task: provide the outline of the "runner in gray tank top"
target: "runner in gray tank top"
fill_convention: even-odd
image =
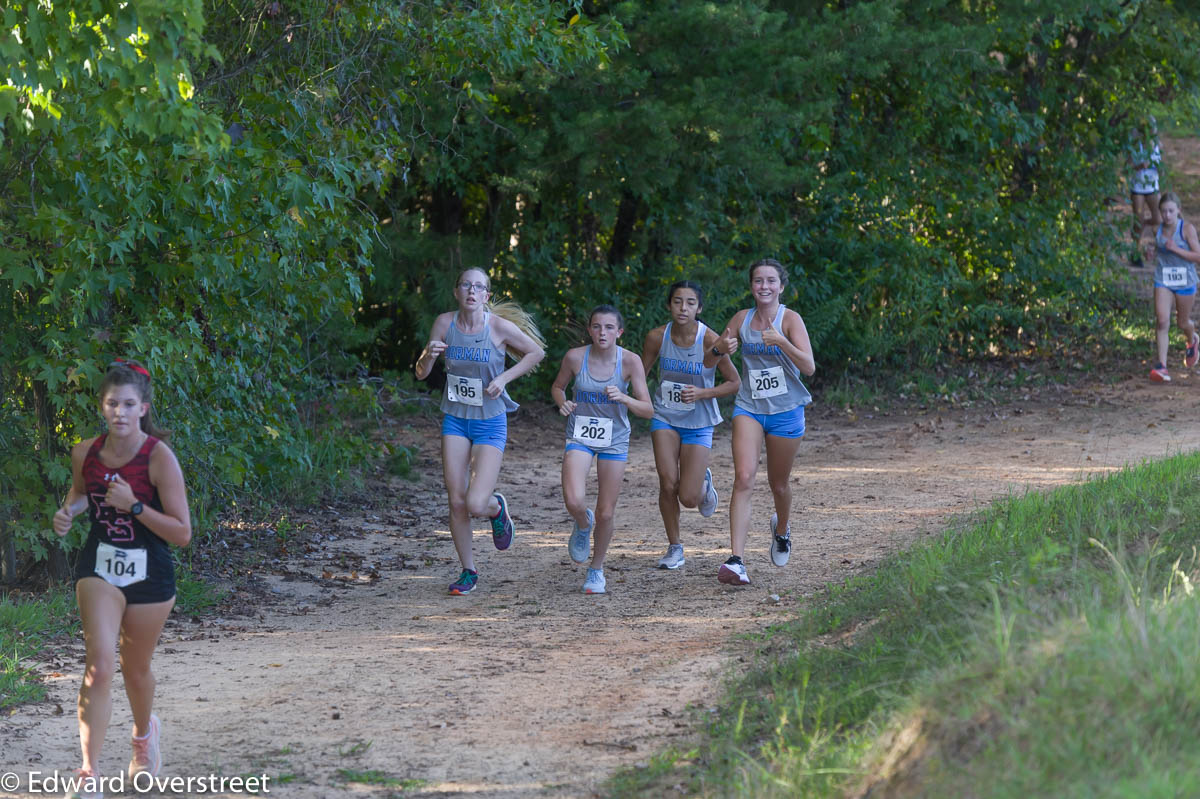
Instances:
[[[591,561],[583,588],[584,593],[605,593],[606,585],[602,564],[612,539],[615,508],[626,464],[629,438],[628,410],[644,418],[650,418],[653,412],[640,359],[616,345],[623,330],[623,319],[615,307],[602,304],[589,315],[588,332],[593,344],[571,349],[566,353],[551,389],[551,395],[561,414],[568,419],[567,438],[562,467],[562,487],[565,506],[576,523],[567,546],[574,562],[581,563],[588,559],[589,539],[595,532]],[[586,480],[594,456],[597,462],[598,490],[595,512],[586,507]],[[574,380],[572,399],[567,400],[566,387]],[[630,386],[632,397],[621,389]]]
[[[1194,225],[1183,220],[1177,195],[1169,191],[1161,197],[1160,206],[1163,221],[1156,233],[1157,255],[1154,295],[1156,319],[1156,360],[1149,377],[1156,382],[1169,382],[1171,378],[1167,366],[1169,344],[1170,318],[1173,309],[1179,328],[1184,333],[1185,349],[1184,365],[1188,368],[1195,366],[1200,357],[1200,338],[1191,319],[1191,310],[1196,298],[1197,282],[1196,262],[1200,262],[1200,245]]]
[[[696,318],[703,307],[702,288],[692,281],[679,281],[668,289],[667,307],[671,315],[670,323],[650,331],[645,340],[642,358],[647,377],[657,362],[659,378],[653,397],[655,413],[650,425],[659,482],[659,504],[668,540],[668,550],[658,563],[660,568],[674,570],[685,564],[685,558],[680,536],[680,506],[699,509],[702,516],[709,517],[715,512],[719,499],[709,467],[714,426],[722,420],[716,401],[737,391],[739,379],[731,361],[726,356],[718,362],[724,381],[719,387],[715,385],[715,368],[704,364],[705,354],[718,340],[718,334]]]
[[[804,408],[812,399],[799,377],[816,372],[811,344],[802,317],[779,302],[788,277],[782,265],[773,259],[764,259],[750,266],[750,281],[755,307],[734,314],[716,346],[706,355],[706,364],[741,349],[743,366],[741,383],[733,415],[733,453],[735,476],[730,508],[731,557],[717,571],[720,582],[738,586],[750,583],[743,560],[752,510],[753,489],[761,449],[766,445],[768,478],[774,503],[771,525],[772,538],[770,553],[773,564],[782,568],[790,558],[791,469],[805,428]]]
[[[441,401],[441,412],[463,419],[490,419],[516,410],[518,406],[503,388],[497,397],[490,396],[483,390],[505,371],[505,351],[493,344],[491,325],[492,314],[485,312],[481,329],[473,333],[463,333],[452,318],[445,339],[446,386]]]
[[[513,525],[505,497],[495,490],[507,438],[507,413],[518,406],[507,396],[507,383],[535,368],[544,356],[544,343],[531,318],[512,303],[490,304],[490,278],[480,269],[467,269],[458,277],[454,292],[459,308],[436,317],[428,342],[414,370],[418,379],[427,379],[439,357],[446,358],[446,380],[441,406],[443,411],[442,434],[443,473],[448,495],[450,531],[462,568],[459,578],[449,586],[449,593],[459,595],[474,591],[478,577],[472,550],[472,516],[490,518],[494,547],[503,551],[513,543]],[[512,367],[504,369],[506,351],[520,358]]]

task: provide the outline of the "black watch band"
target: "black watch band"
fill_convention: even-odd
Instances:
[[[711,353],[715,356],[718,357],[722,356],[722,354],[716,346],[715,346],[711,349]]]
[[[131,515],[135,516],[139,516],[144,510],[144,506],[142,502],[136,502],[131,506],[130,511]]]

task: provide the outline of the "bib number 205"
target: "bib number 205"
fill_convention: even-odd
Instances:
[[[751,387],[751,395],[753,399],[764,399],[785,394],[787,390],[786,382],[781,365],[764,369],[751,370],[749,376]]]

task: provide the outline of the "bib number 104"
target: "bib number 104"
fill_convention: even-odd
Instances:
[[[143,548],[133,548],[127,549],[115,547],[109,544],[99,544],[97,548],[95,573],[109,583],[117,587],[125,587],[146,579],[147,559],[147,551]]]

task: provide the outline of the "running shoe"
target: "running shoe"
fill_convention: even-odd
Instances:
[[[718,495],[713,482],[711,469],[706,469],[704,489],[704,498],[698,508],[700,515],[704,517],[711,517],[717,508],[718,502]]]
[[[131,737],[133,754],[128,769],[128,774],[131,780],[140,772],[147,772],[152,776],[157,776],[161,767],[162,761],[160,747],[160,740],[161,726],[159,718],[152,713],[150,717],[149,730],[144,737]]]
[[[602,594],[606,593],[606,580],[602,569],[597,569],[589,568],[587,571],[587,577],[583,586],[583,593],[588,594]]]
[[[681,544],[670,544],[666,553],[658,563],[658,568],[663,569],[674,570],[679,568],[685,564],[684,549]]]
[[[512,521],[508,512],[506,500],[502,494],[498,492],[494,494],[500,509],[497,515],[491,519],[494,546],[498,550],[506,550],[512,543],[514,530]]]
[[[783,536],[777,535],[777,514],[773,513],[771,521],[772,543],[770,551],[771,559],[774,565],[778,567],[782,567],[786,565],[790,556],[790,520]]]
[[[570,556],[575,563],[582,563],[588,559],[590,548],[590,536],[594,522],[594,513],[589,509],[585,511],[588,519],[588,528],[581,529],[576,523],[569,539],[569,550]]]
[[[1185,354],[1185,366],[1189,368],[1195,366],[1200,357],[1200,333],[1193,333],[1192,342],[1186,349]]]
[[[740,557],[736,556],[731,556],[720,568],[718,572],[718,580],[722,583],[732,585],[746,585],[750,583],[750,579]]]
[[[65,780],[69,787],[63,799],[105,799],[98,776],[93,772],[87,771],[81,768],[74,771],[73,775]]]
[[[449,593],[453,595],[464,595],[470,593],[476,588],[478,577],[478,572],[464,569],[457,580],[449,586]]]
[[[1171,378],[1165,365],[1160,363],[1158,363],[1150,372],[1150,380],[1157,382],[1170,382]]]

